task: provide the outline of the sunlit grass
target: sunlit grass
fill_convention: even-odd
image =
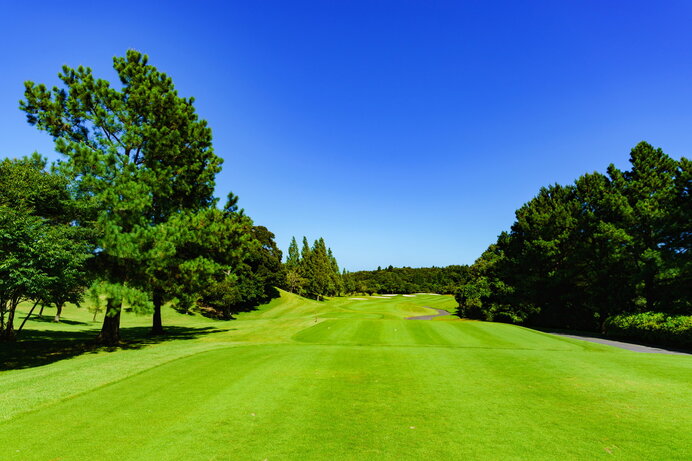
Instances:
[[[691,357],[642,354],[545,334],[516,326],[441,318],[437,321],[403,320],[409,316],[434,313],[422,306],[454,309],[452,297],[425,295],[357,300],[342,298],[318,303],[283,292],[281,297],[253,312],[240,314],[236,321],[222,322],[165,311],[164,323],[175,331],[168,340],[147,343],[145,332],[150,319],[127,314],[123,320],[125,338],[132,342],[129,349],[110,352],[97,350],[23,369],[0,372],[0,443],[3,459],[205,459],[394,459],[689,459],[692,454],[692,363]],[[63,316],[72,323],[29,322],[28,338],[54,334],[82,336],[95,334],[99,327],[87,310],[69,307]]]

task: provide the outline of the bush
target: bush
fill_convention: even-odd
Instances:
[[[465,304],[459,303],[459,307],[457,310],[457,315],[462,318],[468,319],[479,320],[487,320],[486,314],[481,307],[481,303],[477,300],[466,300]]]
[[[605,323],[605,331],[608,336],[626,339],[632,339],[650,343],[688,348],[692,348],[692,316],[678,315],[673,315],[657,312],[645,312],[636,314],[622,314],[608,318]]]
[[[511,312],[499,311],[501,312],[492,312],[492,321],[494,322],[509,323],[514,324],[521,323],[521,320],[516,318]]]

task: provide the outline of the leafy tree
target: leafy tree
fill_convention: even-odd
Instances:
[[[342,278],[344,286],[344,293],[355,293],[357,290],[356,282],[352,274],[347,271],[343,268],[342,274]]]
[[[51,304],[55,306],[56,310],[53,321],[60,322],[63,308],[66,303],[78,304],[82,301],[85,290],[91,278],[86,263],[92,248],[89,240],[85,239],[81,229],[63,225],[54,227],[51,233],[53,240],[45,255],[49,257],[49,264],[46,270],[51,276],[50,282],[45,288],[41,302],[45,304]]]
[[[268,301],[278,295],[277,286],[282,285],[285,278],[284,270],[281,263],[282,253],[276,244],[274,234],[263,226],[252,226],[249,233],[258,244],[251,249],[240,270],[234,271],[238,276],[240,286],[244,288],[241,300],[235,307],[237,309],[247,309]]]
[[[286,269],[286,285],[288,289],[291,293],[295,293],[302,292],[307,280],[301,277],[299,272],[295,269]]]
[[[520,306],[511,302],[512,289],[503,280],[503,271],[507,270],[506,262],[504,251],[509,238],[508,233],[502,233],[498,238],[497,243],[491,245],[474,263],[467,272],[467,277],[454,296],[459,304],[458,315],[463,318],[520,323],[531,313],[531,309],[526,306]]]
[[[177,213],[200,210],[213,205],[214,177],[220,169],[221,160],[213,153],[210,129],[205,121],[198,118],[193,106],[194,100],[179,97],[170,77],[148,64],[148,57],[134,50],[128,50],[125,57],[114,57],[113,64],[121,83],[117,89],[107,81],[94,77],[90,68],[79,67],[75,69],[65,66],[59,75],[64,87],[48,90],[45,85],[26,81],[25,100],[20,103],[29,123],[50,134],[55,141],[56,150],[65,156],[59,170],[74,183],[78,197],[92,204],[97,213],[95,221],[98,232],[98,268],[107,298],[107,309],[99,341],[111,344],[120,342],[119,319],[125,292],[140,291],[146,296],[132,298],[143,300],[148,297],[160,304],[165,299],[158,286],[152,286],[150,278],[142,274],[142,263],[151,257],[168,257],[168,252],[154,253],[143,250],[139,243],[150,228],[161,224]],[[147,310],[151,303],[143,302],[132,307]]]
[[[66,181],[58,176],[44,171],[45,161],[36,156],[19,160],[5,160],[0,163],[0,340],[11,340],[15,339],[14,318],[17,306],[23,300],[33,299],[38,303],[55,303],[59,310],[66,301],[79,301],[87,281],[85,263],[90,251],[89,241],[85,234],[69,224],[75,216],[71,203]]]
[[[50,236],[45,233],[48,228],[40,217],[18,212],[4,205],[0,205],[0,341],[11,341],[15,339],[14,320],[17,306],[21,301],[42,296],[45,287],[49,282],[49,277],[42,267],[42,253],[43,247],[38,244],[47,242]]]

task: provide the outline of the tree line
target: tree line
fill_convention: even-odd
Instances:
[[[642,313],[664,313],[670,316],[692,314],[692,202],[690,196],[692,181],[690,160],[684,157],[678,161],[642,141],[630,151],[630,169],[622,171],[611,164],[605,174],[596,172],[580,176],[574,183],[566,186],[557,184],[542,188],[535,197],[516,211],[516,219],[508,232],[503,232],[470,268],[470,279],[459,287],[456,297],[463,317],[518,323],[533,326],[588,330],[607,330],[607,319],[622,315]]]
[[[223,318],[273,297],[282,282],[281,254],[270,231],[255,224],[237,205],[239,198],[231,193],[223,210],[214,196],[215,178],[223,162],[213,151],[211,128],[194,110],[194,99],[179,96],[170,77],[149,64],[147,55],[131,50],[123,57],[115,57],[112,64],[119,78],[119,86],[95,77],[89,67],[63,67],[59,77],[63,85],[51,88],[28,81],[20,106],[30,124],[51,136],[62,159],[50,167],[39,155],[0,162],[0,340],[15,339],[15,316],[18,303],[31,299],[35,305],[55,305],[59,311],[66,302],[80,303],[86,296],[104,307],[104,322],[97,341],[107,345],[120,342],[120,316],[123,309],[152,314],[152,334],[163,333],[161,307],[168,302],[183,312],[197,307],[208,315]]]
[[[445,267],[413,268],[409,267],[397,268],[390,265],[384,269],[380,267],[372,271],[360,271],[344,274],[344,282],[347,293],[395,293],[399,294],[418,293],[428,293],[453,294],[461,284],[465,283],[468,277],[468,266],[462,265],[452,265]]]

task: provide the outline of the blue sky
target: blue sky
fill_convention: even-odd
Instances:
[[[0,0],[0,37],[4,59],[0,79],[0,157],[25,155],[37,150],[53,159],[51,139],[28,125],[18,107],[25,80],[54,84],[62,64],[91,66],[97,75],[113,80],[112,57],[132,47],[149,54],[151,63],[171,75],[181,95],[195,97],[197,112],[213,126],[216,153],[226,160],[217,182],[217,195],[223,197],[232,189],[251,218],[275,233],[280,247],[286,251],[291,236],[324,237],[341,264],[351,271],[389,265],[427,266],[471,263],[513,221],[514,211],[546,184],[571,182],[583,172],[604,171],[610,162],[625,169],[630,148],[644,139],[676,158],[690,155],[692,141],[692,2],[583,1],[531,2],[343,1],[301,2],[34,2],[29,5]]]

